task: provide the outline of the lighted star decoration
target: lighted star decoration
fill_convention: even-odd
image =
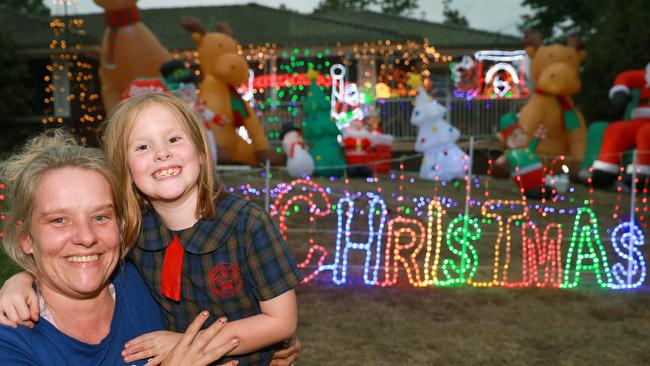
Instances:
[[[409,78],[408,76],[407,84],[411,89],[415,89],[421,85],[423,84],[422,76],[420,74],[414,73],[408,73]]]
[[[317,79],[319,75],[319,72],[312,68],[308,68],[310,69],[305,73],[306,78],[312,81]]]

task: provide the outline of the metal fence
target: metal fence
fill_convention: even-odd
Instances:
[[[522,99],[482,100],[467,100],[463,98],[437,98],[438,102],[447,106],[448,110],[447,120],[453,125],[459,129],[464,137],[472,136],[476,137],[493,136],[497,131],[500,117],[505,113],[517,111],[528,100]],[[377,101],[375,107],[381,122],[381,126],[384,132],[395,136],[396,141],[413,141],[417,134],[417,127],[410,124],[410,118],[413,108],[413,98],[406,98],[402,99],[385,99]],[[280,104],[275,108],[262,111],[260,118],[261,123],[270,134],[272,143],[278,145],[282,126],[288,124],[299,127],[304,119],[301,103]]]

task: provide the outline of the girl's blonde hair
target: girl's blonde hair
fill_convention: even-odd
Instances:
[[[41,134],[31,139],[18,151],[0,164],[0,175],[6,186],[6,200],[9,210],[4,226],[4,236],[1,241],[5,251],[9,257],[24,269],[35,274],[35,266],[33,256],[22,251],[21,242],[25,235],[29,235],[31,227],[31,215],[34,204],[35,196],[42,178],[49,172],[64,168],[77,168],[96,172],[102,175],[107,181],[111,188],[113,202],[120,232],[124,229],[121,201],[123,201],[118,189],[118,180],[112,169],[103,150],[78,145],[69,132],[61,129],[54,129]],[[125,242],[121,241],[120,249],[122,256],[126,253]]]
[[[143,210],[151,209],[149,202],[135,185],[131,176],[128,164],[128,139],[139,113],[148,106],[157,104],[163,106],[173,113],[188,134],[197,152],[200,166],[200,171],[197,183],[198,187],[198,197],[196,211],[197,216],[204,218],[213,218],[216,213],[215,200],[222,191],[222,186],[217,178],[202,120],[190,107],[187,103],[168,93],[152,93],[134,96],[120,102],[113,111],[112,115],[106,124],[103,136],[106,152],[116,174],[120,181],[124,197],[125,219],[124,239],[129,249],[135,243],[139,235]]]

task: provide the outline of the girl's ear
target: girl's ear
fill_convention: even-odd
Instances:
[[[26,232],[24,232],[24,227],[23,229],[24,224],[22,221],[18,221],[16,225],[17,227],[17,232],[23,232],[23,234],[21,234],[20,244],[21,248],[25,254],[33,254],[33,242],[32,238],[30,234]]]

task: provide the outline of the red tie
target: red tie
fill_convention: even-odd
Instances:
[[[175,301],[180,301],[181,279],[184,251],[184,250],[177,235],[175,235],[171,243],[166,250],[165,256],[163,262],[161,278],[161,294]]]

